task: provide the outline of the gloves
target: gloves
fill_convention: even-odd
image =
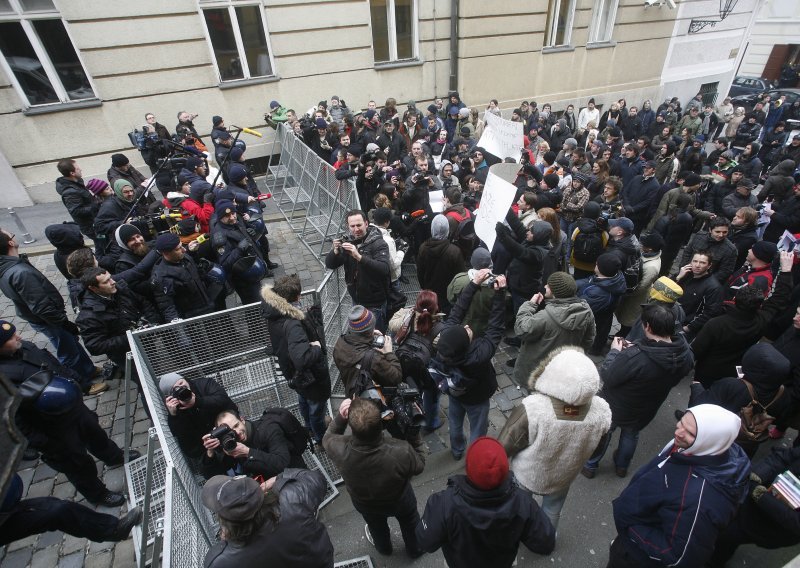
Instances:
[[[238,244],[237,247],[240,251],[244,252],[250,247],[250,243],[246,239],[242,239]]]
[[[408,242],[401,238],[397,238],[396,240],[395,238],[395,243],[397,250],[398,250],[405,253],[409,250],[410,246]]]
[[[80,332],[78,326],[73,322],[67,319],[62,325],[62,328],[68,332],[73,335],[78,336]]]
[[[215,200],[215,195],[213,191],[208,191],[210,192],[205,193],[203,197],[203,202],[213,204]]]
[[[767,494],[768,490],[765,486],[761,485],[757,485],[751,492],[751,497],[756,503],[766,492]]]
[[[758,485],[763,485],[763,481],[762,480],[756,473],[752,472],[751,472],[749,477],[750,481],[754,482]]]

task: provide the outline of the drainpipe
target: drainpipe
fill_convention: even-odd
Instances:
[[[458,91],[458,24],[459,0],[451,0],[450,33],[450,65],[449,88],[452,91]]]

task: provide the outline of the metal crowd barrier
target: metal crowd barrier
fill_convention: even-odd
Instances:
[[[353,179],[337,180],[332,166],[317,156],[286,124],[279,124],[273,144],[273,155],[276,143],[280,143],[280,159],[278,164],[269,167],[269,177],[267,184],[278,208],[304,244],[320,258],[327,252],[334,237],[342,233],[346,224],[345,212],[361,207]]]

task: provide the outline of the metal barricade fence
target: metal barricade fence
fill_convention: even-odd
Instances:
[[[345,215],[348,210],[361,208],[353,179],[337,180],[332,165],[318,157],[286,124],[280,124],[275,137],[280,140],[281,152],[278,165],[270,167],[271,179],[267,181],[278,208],[305,245],[320,258],[327,252],[334,237],[345,229],[346,222]]]

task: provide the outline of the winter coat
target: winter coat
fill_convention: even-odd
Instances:
[[[710,319],[723,313],[723,287],[710,273],[706,273],[702,278],[695,278],[690,274],[677,282],[683,288],[683,295],[678,299],[678,303],[683,307],[685,314],[683,325],[689,328],[692,335],[696,335],[700,330]]]
[[[643,162],[639,157],[635,157],[632,159],[623,158],[616,161],[620,169],[620,176],[623,182],[623,187],[627,189],[633,181],[636,178],[642,175],[643,167]],[[625,191],[623,189],[623,199],[625,199],[624,195]]]
[[[514,379],[518,385],[528,385],[532,372],[554,350],[564,346],[576,346],[588,350],[591,346],[595,336],[595,327],[594,316],[586,301],[576,297],[547,299],[543,305],[527,301],[522,304],[516,316],[514,328],[516,334],[522,342],[513,373]]]
[[[536,494],[545,495],[568,488],[610,427],[612,416],[608,403],[596,394],[599,383],[598,377],[582,376],[562,361],[564,368],[553,368],[552,358],[565,350],[556,350],[534,370],[527,385],[533,390],[531,395],[523,399],[521,404],[515,407],[498,437],[510,458],[512,470],[524,487]]]
[[[689,208],[690,214],[695,214],[694,208],[696,207],[696,194],[693,192],[687,192],[681,187],[675,187],[664,194],[659,203],[646,228],[646,231],[652,231],[658,220],[669,212],[672,207],[676,206],[679,196],[683,194],[689,195],[690,199]]]
[[[626,292],[626,285],[624,276],[622,272],[619,272],[611,278],[599,278],[594,275],[588,278],[581,279],[577,281],[578,297],[586,300],[595,316],[599,313],[605,312],[615,309],[619,299]]]
[[[736,187],[728,181],[720,181],[712,186],[706,193],[704,207],[705,210],[716,215],[723,215],[723,204],[725,197],[726,197],[735,191]]]
[[[647,214],[653,199],[659,187],[658,181],[653,177],[645,179],[644,176],[636,176],[625,187],[622,194],[622,197],[627,217],[631,219],[637,227],[643,227],[647,219]]]
[[[494,290],[484,283],[473,297],[465,315],[462,324],[469,325],[476,337],[484,334],[487,328],[494,294]],[[457,301],[459,296],[472,279],[476,271],[470,269],[469,271],[460,273],[455,276],[449,284],[447,290],[447,299],[453,306]]]
[[[401,498],[409,486],[411,478],[422,473],[425,466],[426,456],[425,446],[419,436],[404,440],[383,436],[383,431],[375,440],[361,440],[352,435],[344,435],[348,422],[337,411],[323,439],[323,446],[328,456],[341,474],[354,506],[358,510],[378,509],[392,506]]]
[[[345,280],[352,299],[367,307],[379,307],[386,301],[388,293],[390,269],[389,249],[380,232],[374,227],[369,227],[363,240],[351,242],[357,246],[362,256],[360,263],[342,249],[338,255],[334,249],[330,250],[325,259],[325,266],[329,269],[335,269],[341,266],[345,267]]]
[[[731,233],[729,237],[736,247],[738,252],[735,267],[736,270],[745,262],[747,255],[750,249],[758,240],[757,230],[755,225],[748,225],[739,227],[731,226]]]
[[[763,168],[763,164],[756,153],[761,149],[756,143],[753,143],[753,156],[749,158],[739,155],[737,161],[738,168],[743,172],[745,178],[750,179],[755,184],[760,183],[760,174]]]
[[[127,173],[113,166],[107,170],[107,178],[110,186],[113,187],[116,181],[122,179],[128,181],[135,190],[140,186],[144,186],[145,176],[138,171],[133,165],[129,165]]]
[[[782,272],[776,277],[774,292],[755,313],[743,310],[735,306],[727,306],[724,314],[711,319],[704,325],[691,345],[696,361],[695,374],[696,380],[704,382],[725,377],[736,376],[736,367],[747,349],[760,339],[772,318],[787,306],[792,286],[792,274]]]
[[[510,230],[504,228],[497,232],[498,240],[507,250],[513,258],[506,271],[509,289],[525,297],[529,298],[542,289],[542,277],[545,257],[548,252],[550,234],[534,233],[533,241],[528,241],[526,237],[526,230],[517,216],[512,212],[505,217],[511,226]]]
[[[497,488],[489,490],[479,490],[463,474],[449,477],[446,489],[429,496],[421,522],[417,526],[417,536],[421,548],[432,553],[441,547],[448,566],[463,568],[509,568],[514,564],[520,543],[536,554],[549,554],[555,546],[555,531],[547,518],[528,492],[517,485],[511,473]]]
[[[792,175],[797,165],[793,160],[785,159],[780,162],[772,171],[759,194],[760,199],[764,199],[771,196],[776,204],[791,197],[791,192],[795,182]]]
[[[373,338],[372,334],[349,332],[340,337],[335,344],[333,352],[333,359],[338,369],[348,397],[358,393],[354,391],[361,369],[356,365],[361,365],[367,352],[371,349],[375,351],[370,368],[370,373],[374,381],[383,386],[394,386],[403,381],[401,366],[396,354],[392,352],[387,353],[374,349],[371,345]]]
[[[721,241],[715,241],[710,235],[708,231],[702,231],[693,235],[689,242],[685,248],[681,259],[680,266],[684,266],[690,263],[695,252],[700,251],[707,251],[711,253],[711,270],[713,275],[721,284],[725,285],[733,272],[738,252],[735,245],[727,238]]]
[[[792,233],[800,232],[800,197],[795,195],[772,207],[775,212],[770,218],[770,222],[764,233],[763,239],[773,242],[777,242],[781,237],[783,232],[787,230]]]
[[[17,316],[31,323],[53,327],[60,327],[67,323],[67,319],[63,297],[57,288],[38,270],[31,265],[26,254],[19,257],[0,255],[0,292],[14,304]]]
[[[94,225],[94,220],[100,208],[100,204],[94,196],[86,188],[82,179],[74,180],[64,177],[59,177],[56,181],[56,190],[60,196],[71,217],[78,225],[82,233],[90,238],[94,238],[95,234]]]
[[[195,404],[190,408],[178,408],[175,415],[167,414],[167,420],[170,430],[175,437],[182,451],[189,457],[199,459],[205,451],[202,441],[202,437],[214,428],[217,415],[224,411],[239,412],[237,405],[230,399],[223,387],[218,384],[212,377],[200,377],[189,381],[195,397]]]
[[[697,456],[684,452],[672,452],[674,444],[670,443],[652,460],[637,471],[627,488],[612,502],[616,527],[623,544],[638,566],[646,567],[653,566],[701,567],[713,552],[717,534],[728,524],[747,495],[750,469],[749,459],[738,445],[734,444],[725,452],[719,455]]]
[[[600,374],[603,384],[600,394],[610,405],[615,425],[639,430],[644,429],[653,419],[672,388],[677,385],[692,368],[694,361],[691,351],[683,336],[677,335],[669,342],[646,339],[639,341],[621,351],[614,349],[610,350],[600,369]]]
[[[215,308],[213,299],[209,297],[206,285],[194,261],[190,256],[186,255],[182,260],[176,263],[168,262],[162,257],[154,266],[151,276],[151,282],[157,306],[163,317],[164,321],[169,322],[179,318],[184,319],[213,312]]]
[[[661,252],[653,254],[649,253],[646,255],[642,255],[642,278],[632,293],[623,297],[620,302],[615,311],[616,316],[621,325],[632,326],[641,315],[642,304],[646,303],[650,288],[655,281],[659,276],[661,269]]]
[[[267,322],[273,352],[278,358],[280,368],[287,380],[298,374],[311,373],[316,380],[309,386],[295,389],[304,398],[318,402],[325,402],[331,395],[331,383],[326,355],[322,347],[310,345],[310,339],[303,323],[306,319],[306,313],[277,294],[268,285],[261,289],[262,304],[261,311]],[[324,330],[321,335],[324,342]]]
[[[570,249],[570,264],[575,268],[590,272],[594,270],[595,266],[595,262],[586,262],[576,259],[574,255],[574,249],[576,240],[579,234],[599,233],[603,249],[605,249],[609,241],[609,236],[607,232],[600,229],[596,220],[581,217],[577,222],[577,226],[570,236],[571,240]]]
[[[123,222],[128,216],[132,217],[136,215],[140,208],[132,202],[126,202],[120,199],[116,196],[112,196],[103,201],[94,221],[94,228],[96,236],[105,236],[109,242],[114,242],[114,232]]]
[[[48,225],[45,229],[45,235],[48,240],[56,249],[53,255],[54,261],[58,269],[65,278],[70,279],[71,277],[67,271],[66,261],[69,254],[85,246],[81,229],[75,222],[65,222],[58,224]]]
[[[334,558],[334,549],[324,524],[317,517],[318,509],[326,495],[327,483],[321,472],[301,469],[285,469],[277,478],[271,491],[278,494],[279,521],[275,522],[268,518],[253,536],[249,543],[243,546],[223,540],[216,543],[206,552],[204,568],[254,568],[265,565],[265,558],[269,558],[269,564],[283,568],[332,568]]]
[[[758,203],[756,196],[751,194],[746,197],[741,196],[738,192],[734,191],[726,196],[723,200],[722,207],[724,216],[731,220],[732,220],[736,213],[740,208],[747,207],[755,208]]]
[[[460,248],[446,239],[440,240],[431,238],[422,243],[417,254],[417,273],[421,289],[428,289],[436,292],[439,298],[446,298],[448,285],[454,277],[465,269],[463,257]]]
[[[604,253],[613,254],[619,259],[622,270],[633,265],[640,256],[640,244],[634,235],[627,235],[618,239],[611,238],[608,243]]]
[[[724,290],[725,301],[732,301],[737,291],[741,288],[747,286],[752,286],[760,289],[763,293],[765,298],[771,293],[774,276],[771,263],[757,268],[746,262],[743,266],[738,269],[730,278]]]

